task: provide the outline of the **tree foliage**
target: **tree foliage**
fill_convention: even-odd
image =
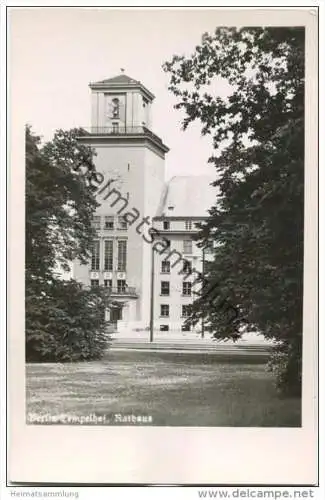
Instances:
[[[71,262],[76,259],[83,263],[88,261],[95,232],[91,225],[94,212],[98,205],[89,173],[94,172],[93,153],[90,148],[79,143],[76,138],[84,133],[80,128],[66,132],[61,130],[57,131],[52,141],[42,145],[39,138],[27,126],[26,131],[26,252],[25,256],[26,270],[26,359],[30,361],[62,361],[98,358],[107,342],[104,310],[109,302],[106,292],[100,289],[87,290],[73,280],[67,281],[62,279],[61,271],[69,271]],[[88,175],[80,174],[88,171]]]
[[[237,339],[246,331],[260,331],[268,338],[278,341],[272,364],[277,373],[279,387],[291,393],[299,393],[301,384],[302,304],[303,268],[304,118],[304,28],[218,28],[212,35],[204,34],[201,43],[190,57],[176,56],[163,67],[170,75],[170,89],[178,99],[175,107],[186,114],[182,125],[185,130],[192,121],[199,120],[202,125],[202,134],[211,136],[214,152],[209,160],[215,167],[217,176],[214,183],[219,193],[216,203],[210,210],[210,220],[202,225],[199,237],[201,244],[206,245],[210,239],[216,242],[212,262],[206,265],[205,281],[218,292],[218,300],[207,300],[206,293],[198,297],[193,306],[191,319],[194,323],[203,318],[215,337]],[[236,308],[237,313],[231,325],[219,302]]]
[[[38,295],[31,290],[27,290],[26,299],[26,357],[27,361],[50,362],[67,362],[97,359],[102,356],[108,343],[105,316],[105,311],[109,304],[109,297],[105,289],[99,287],[87,289],[83,288],[81,284],[73,280],[64,280],[54,279],[46,293]]]
[[[40,147],[40,140],[27,126],[26,133],[26,271],[29,279],[45,282],[52,277],[59,266],[67,272],[70,268],[70,262],[77,258],[85,264],[89,256],[89,252],[95,233],[91,226],[93,214],[98,205],[93,192],[90,188],[88,178],[80,174],[80,165],[85,166],[90,170],[95,170],[92,149],[77,142],[77,137],[84,132],[80,129],[74,129],[68,132],[60,130],[56,132],[53,140]]]

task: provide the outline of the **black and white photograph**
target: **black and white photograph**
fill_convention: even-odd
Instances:
[[[169,34],[171,49],[164,48],[165,60],[153,50],[149,54],[160,63],[151,79],[145,77],[153,64],[138,47],[127,47],[127,58],[113,41],[120,28],[115,16],[123,23],[123,14],[89,12],[79,22],[101,21],[95,42],[88,47],[89,57],[98,59],[95,70],[82,59],[82,65],[55,77],[63,82],[48,93],[47,83],[58,70],[51,57],[46,57],[45,75],[38,84],[45,88],[39,104],[26,125],[26,413],[28,423],[60,423],[199,426],[301,426],[301,410],[304,184],[304,27],[217,27],[185,41],[190,51],[183,56],[184,47],[172,44],[173,30]],[[41,21],[48,13],[32,13],[32,25],[42,30]],[[73,115],[74,109],[90,107],[88,113]],[[165,107],[154,113],[155,103],[162,100]],[[59,40],[67,36],[64,18]],[[111,57],[125,66],[121,68],[110,64]],[[66,101],[70,113],[51,109],[64,107]],[[79,36],[74,46],[82,53]],[[140,38],[138,44],[147,46],[147,40]],[[76,82],[75,70],[83,74]],[[141,14],[134,13],[141,26]],[[36,45],[39,31],[33,34]]]
[[[311,353],[317,350],[317,331],[305,326],[305,313],[316,315],[317,304],[305,299],[307,225],[317,212],[307,216],[306,197],[310,191],[306,167],[306,112],[313,122],[317,120],[306,99],[306,26],[301,23],[256,22],[238,23],[229,11],[226,24],[218,14],[218,9],[38,8],[21,8],[9,11],[12,95],[25,94],[13,108],[22,117],[24,140],[24,305],[25,425],[37,429],[77,428],[225,428],[303,429],[303,398],[314,391],[316,365],[310,366]],[[315,179],[318,161],[309,166]],[[308,257],[317,260],[316,248]]]

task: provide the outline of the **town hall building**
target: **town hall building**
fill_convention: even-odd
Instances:
[[[182,330],[196,291],[200,286],[198,277],[202,270],[206,255],[193,238],[198,229],[197,225],[207,219],[209,208],[215,203],[216,189],[211,186],[212,179],[200,176],[176,176],[165,182],[165,158],[170,148],[152,131],[151,109],[154,96],[142,83],[123,74],[118,76],[91,84],[91,126],[79,140],[95,149],[94,163],[103,180],[97,191],[97,198],[100,205],[96,212],[93,223],[97,233],[93,246],[92,257],[88,266],[74,263],[74,278],[87,286],[106,286],[110,291],[114,303],[108,312],[108,319],[120,330],[135,330],[148,329],[151,320],[156,331]]]

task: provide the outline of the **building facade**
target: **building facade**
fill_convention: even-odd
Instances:
[[[91,261],[88,266],[74,263],[74,278],[87,286],[103,285],[110,289],[115,304],[108,312],[108,319],[120,329],[139,330],[148,328],[151,320],[157,330],[184,330],[184,321],[188,313],[188,307],[198,286],[198,274],[202,269],[204,255],[193,239],[198,224],[207,218],[209,209],[215,201],[215,189],[210,186],[211,179],[204,177],[175,177],[165,183],[165,155],[170,151],[160,138],[152,132],[151,109],[154,96],[142,83],[123,74],[116,77],[91,84],[91,126],[79,140],[95,149],[96,168],[103,180],[97,191],[97,198],[100,204],[93,221],[98,236],[94,242]]]

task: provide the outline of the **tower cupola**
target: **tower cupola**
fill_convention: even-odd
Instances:
[[[122,69],[120,75],[114,77],[88,84],[91,90],[91,125],[90,134],[93,139],[99,136],[111,141],[117,138],[129,142],[137,142],[145,140],[152,144],[156,149],[159,154],[164,155],[169,149],[156,134],[152,133],[151,105],[155,97],[141,82],[126,75]]]
[[[144,127],[151,128],[151,106],[154,96],[141,82],[131,78],[123,72],[120,75],[90,84],[92,95],[92,127],[128,128],[137,127]]]

